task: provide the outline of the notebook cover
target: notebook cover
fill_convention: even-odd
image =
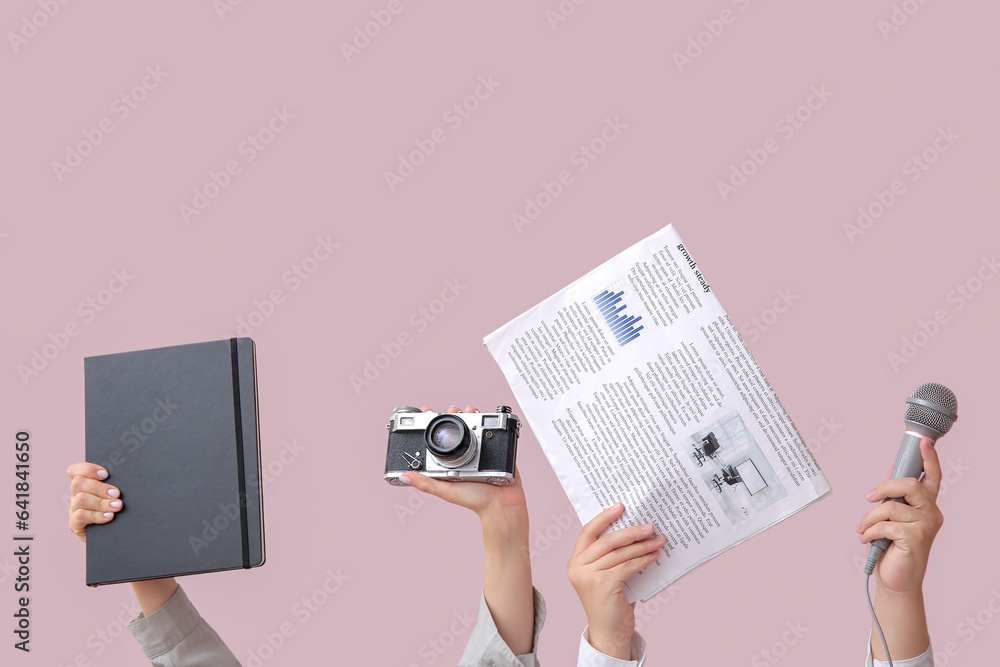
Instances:
[[[111,522],[87,527],[87,586],[258,566],[264,563],[263,520],[254,342],[248,338],[222,340],[85,358],[86,460],[106,467],[110,474],[107,481],[121,490],[123,507]]]

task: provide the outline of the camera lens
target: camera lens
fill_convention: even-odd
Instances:
[[[425,432],[425,439],[428,449],[442,465],[449,467],[460,467],[472,459],[475,453],[474,442],[468,427],[462,419],[450,414],[443,414],[432,420]]]
[[[433,429],[430,437],[437,450],[442,451],[453,451],[461,442],[463,433],[457,424],[446,422],[440,424]]]

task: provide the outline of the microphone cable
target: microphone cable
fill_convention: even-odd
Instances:
[[[866,574],[865,587],[868,604],[873,619],[880,636],[887,658],[889,667],[893,667],[893,663],[891,657],[884,634],[875,612],[871,598],[870,589],[870,580],[871,574],[870,572]]]

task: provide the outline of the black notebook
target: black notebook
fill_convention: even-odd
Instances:
[[[264,563],[263,517],[254,342],[248,338],[238,338],[85,358],[86,460],[106,467],[110,474],[107,482],[121,490],[123,507],[109,523],[87,526],[87,586],[258,566]]]

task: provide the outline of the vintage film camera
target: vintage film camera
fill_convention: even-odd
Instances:
[[[443,413],[425,412],[413,407],[396,407],[387,428],[389,432],[385,474],[385,478],[390,484],[402,486],[399,476],[406,471],[417,471],[427,476],[452,481],[488,482],[497,485],[508,485],[514,482],[516,450],[520,421],[508,406],[499,406],[495,413]]]

